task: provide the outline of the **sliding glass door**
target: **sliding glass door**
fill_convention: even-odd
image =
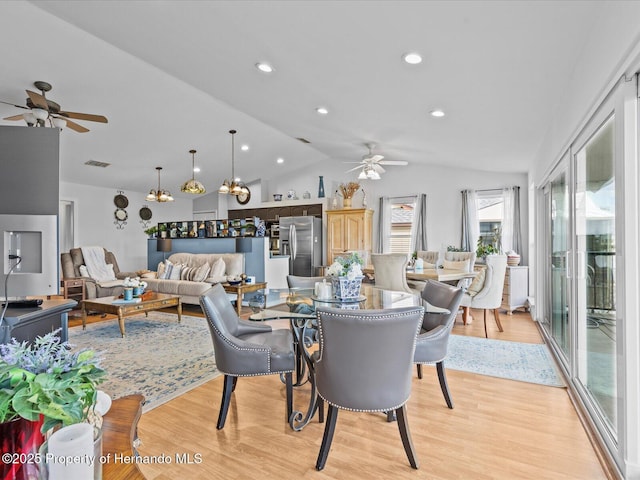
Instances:
[[[577,297],[576,311],[577,343],[577,377],[585,387],[611,430],[615,433],[617,424],[616,343],[616,212],[615,203],[616,197],[614,136],[615,132],[615,115],[611,114],[584,143],[576,148],[574,155],[575,179],[575,250],[576,265],[575,286]]]

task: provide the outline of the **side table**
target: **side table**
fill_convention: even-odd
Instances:
[[[239,317],[241,313],[242,303],[244,293],[254,292],[263,289],[267,288],[267,282],[257,282],[255,283],[244,283],[233,285],[226,283],[222,284],[224,290],[228,293],[235,293],[237,296],[236,305],[236,309]]]
[[[72,299],[77,301],[78,306],[75,310],[79,310],[82,304],[81,302],[86,299],[85,279],[80,277],[81,278],[65,278],[61,279],[61,286],[62,294],[64,299]]]
[[[136,463],[126,463],[127,459],[130,459],[137,455],[134,444],[137,440],[137,424],[141,415],[144,398],[140,393],[119,398],[114,400],[110,409],[103,418],[102,430],[103,434],[103,456],[109,460],[103,464],[102,478],[106,480],[145,480],[144,476],[139,469]],[[118,461],[115,460],[118,455]]]

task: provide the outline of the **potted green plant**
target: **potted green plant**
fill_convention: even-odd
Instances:
[[[144,233],[148,235],[150,239],[151,238],[155,238],[157,234],[158,230],[158,227],[156,226],[151,226],[151,227],[145,230],[144,229]]]
[[[43,433],[59,425],[64,426],[85,421],[96,400],[97,385],[103,380],[105,373],[97,364],[95,353],[91,350],[72,351],[66,342],[61,342],[58,330],[36,339],[31,343],[17,342],[14,338],[11,343],[0,345],[0,424],[21,418],[31,421],[43,421],[41,429]]]

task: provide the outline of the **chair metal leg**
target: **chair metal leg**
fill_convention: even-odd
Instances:
[[[494,317],[497,325],[500,332],[503,332],[503,328],[500,321],[499,310],[497,307],[495,310],[494,308]]]
[[[417,375],[419,379],[421,379],[423,378],[422,373],[422,364],[417,364]]]
[[[231,395],[233,391],[237,377],[226,375],[225,374],[224,379],[223,393],[220,410],[217,425],[217,429],[221,430],[224,426],[231,398]]]
[[[448,408],[453,409],[453,404],[448,387],[445,370],[444,369],[444,365],[443,361],[436,363],[437,372],[441,389],[448,407]]]
[[[338,407],[329,404],[326,423],[322,442],[316,464],[316,470],[322,470],[325,466],[335,429],[336,421],[337,421]]]
[[[411,437],[406,413],[406,406],[404,405],[395,410],[397,418],[397,421],[403,445],[410,464],[413,469],[418,469],[419,465]]]
[[[286,396],[286,422],[289,423],[293,410],[293,385],[292,372],[288,372],[285,374]]]

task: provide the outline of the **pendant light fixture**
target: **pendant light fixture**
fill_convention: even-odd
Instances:
[[[157,190],[151,189],[149,193],[146,197],[146,201],[169,202],[174,201],[174,199],[171,195],[169,191],[162,190],[160,184],[160,173],[163,167],[155,167],[158,172],[158,186]]]
[[[231,135],[232,142],[231,143],[232,174],[230,180],[225,179],[223,183],[220,187],[218,192],[222,194],[229,194],[237,196],[243,194],[245,195],[249,193],[249,189],[241,182],[237,181],[235,177],[234,152],[234,137],[237,132],[236,130],[230,130],[229,132]]]
[[[195,179],[195,156],[196,150],[193,149],[188,152],[192,154],[192,179],[186,181],[181,187],[181,191],[186,193],[195,194],[202,194],[206,193],[206,190],[202,183],[196,180]]]

